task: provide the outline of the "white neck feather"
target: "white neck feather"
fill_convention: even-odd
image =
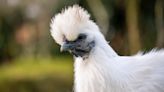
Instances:
[[[117,62],[115,62],[115,57],[119,57],[115,52],[108,44],[105,40],[104,38],[100,40],[102,41],[97,42],[95,47],[91,52],[89,58],[84,60],[81,58],[76,58],[75,61],[75,82],[75,92],[121,92],[122,89],[126,88],[126,80],[122,80],[121,76],[122,77],[127,75],[125,74],[117,68]],[[97,39],[99,39],[98,37]],[[121,88],[118,88],[119,87]]]

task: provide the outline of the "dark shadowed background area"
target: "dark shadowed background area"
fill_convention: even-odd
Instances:
[[[73,61],[72,56],[67,53],[59,53],[59,47],[54,41],[49,32],[50,28],[49,25],[52,17],[57,13],[61,11],[61,9],[74,4],[78,4],[88,10],[92,17],[91,17],[99,26],[102,32],[105,36],[109,43],[119,55],[132,55],[136,53],[141,50],[146,52],[150,50],[155,47],[160,48],[164,48],[164,0],[0,0],[0,92],[72,92],[73,80]]]

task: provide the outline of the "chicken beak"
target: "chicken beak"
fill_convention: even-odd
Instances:
[[[61,45],[60,51],[62,52],[65,51],[69,51],[73,49],[74,47],[75,49],[75,44],[63,43],[65,44]]]

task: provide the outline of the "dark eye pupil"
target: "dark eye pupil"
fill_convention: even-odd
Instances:
[[[85,39],[86,37],[86,35],[84,34],[80,34],[78,38],[78,40]]]
[[[78,39],[83,39],[83,36],[79,36]]]

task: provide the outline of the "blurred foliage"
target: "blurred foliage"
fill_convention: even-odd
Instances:
[[[58,58],[49,59],[51,58],[28,59],[24,60],[24,58],[14,60],[17,61],[11,64],[4,64],[0,69],[0,92],[72,92],[73,72],[72,65],[72,59],[69,57],[60,58],[58,57]]]

